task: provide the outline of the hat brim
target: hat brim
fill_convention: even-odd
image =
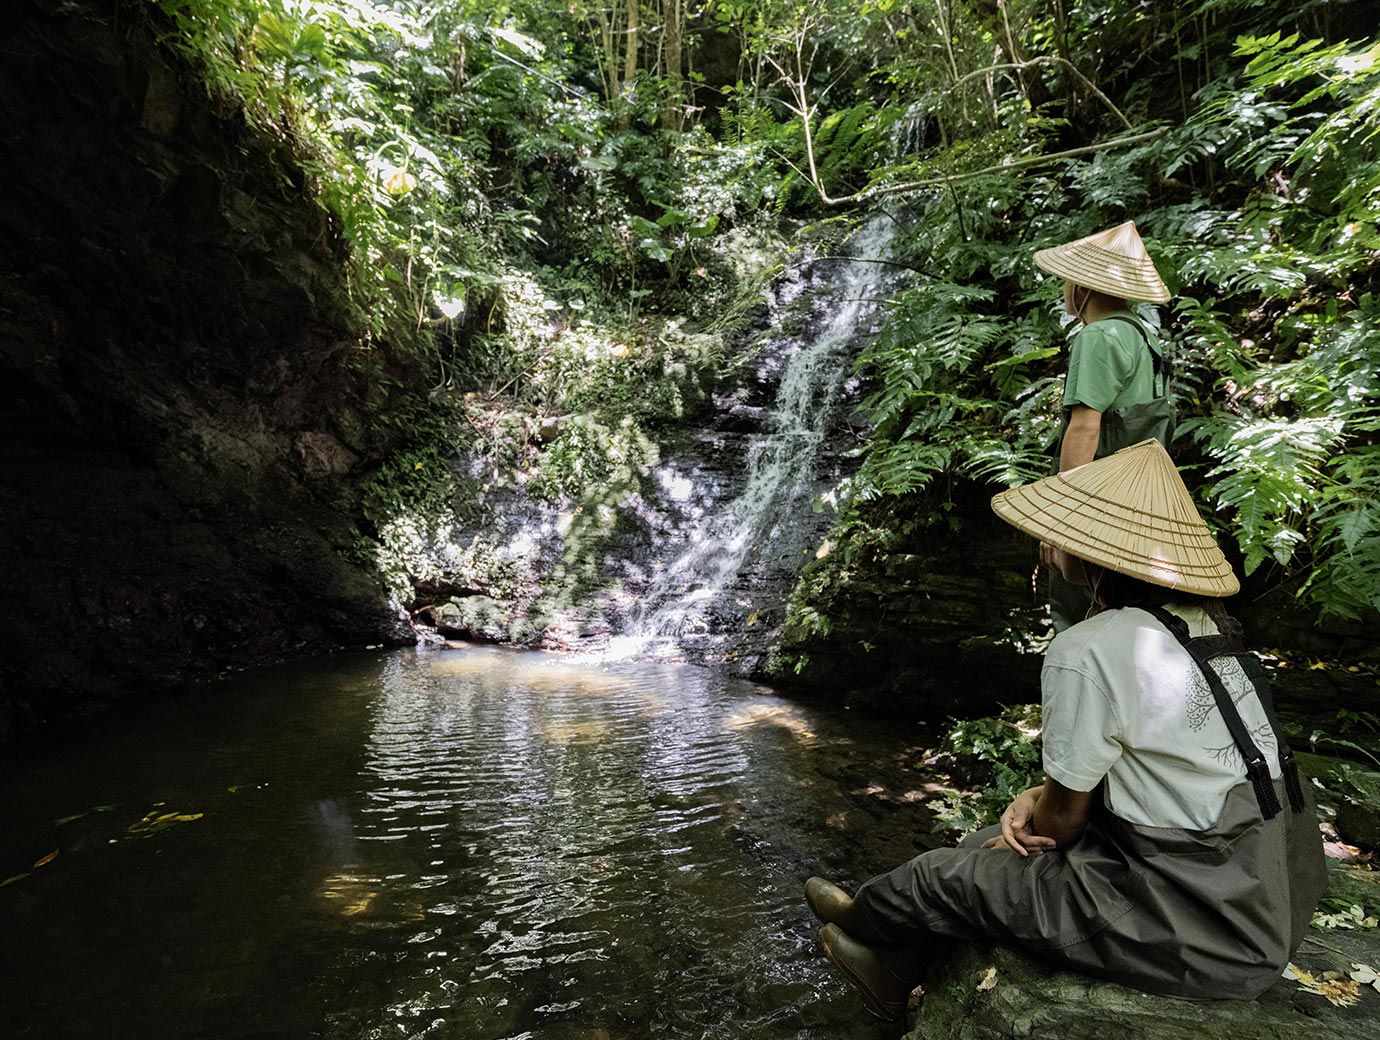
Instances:
[[[1148,441],[1082,467],[1000,493],[992,499],[992,508],[1001,518],[1023,532],[1089,562],[1161,586],[1209,597],[1227,597],[1239,591],[1239,580],[1196,510],[1172,462],[1157,441]],[[1164,459],[1161,463],[1146,445],[1152,445]]]
[[[1033,261],[1042,270],[1080,285],[1123,299],[1159,303],[1169,302],[1171,296],[1151,261],[1132,258],[1082,242],[1076,242],[1037,251]]]

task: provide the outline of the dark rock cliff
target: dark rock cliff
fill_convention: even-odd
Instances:
[[[367,418],[390,404],[378,386],[417,383],[421,374],[383,346],[364,347],[346,315],[341,246],[325,212],[310,198],[286,145],[253,133],[235,110],[218,108],[195,77],[158,44],[148,5],[105,0],[52,3],[23,0],[6,8],[0,68],[0,350],[0,571],[6,580],[0,614],[0,740],[20,726],[313,644],[384,639],[396,629],[353,523],[353,476],[383,451]]]

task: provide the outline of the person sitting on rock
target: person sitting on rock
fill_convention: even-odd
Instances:
[[[819,937],[828,956],[862,993],[867,1009],[890,1021],[903,1016],[907,996],[945,941],[990,937],[1071,968],[1158,994],[1195,998],[1254,998],[1276,982],[1303,936],[1327,880],[1316,815],[1275,717],[1263,666],[1242,645],[1221,601],[1240,587],[1162,445],[1149,439],[1085,466],[1001,493],[993,499],[994,512],[1021,531],[1063,550],[1064,577],[1092,588],[1095,614],[1054,638],[1042,668],[1044,783],[1015,797],[996,824],[951,847],[928,852],[863,884],[853,897],[819,876],[806,881],[806,900],[824,925]]]
[[[1034,253],[1034,263],[1041,269],[1063,279],[1064,310],[1082,325],[1070,343],[1068,368],[1063,389],[1061,430],[1053,448],[1055,472],[1065,472],[1153,436],[1168,448],[1175,426],[1175,410],[1169,395],[1169,367],[1157,341],[1130,309],[1130,300],[1164,303],[1171,298],[1133,222],[1129,221],[1096,234]],[[1087,588],[1063,581],[1057,561],[1057,548],[1048,542],[1040,544],[1041,564],[1050,568],[1050,614],[1056,634],[1084,619],[1092,602]]]

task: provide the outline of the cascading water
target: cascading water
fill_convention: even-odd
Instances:
[[[823,489],[815,464],[834,414],[852,357],[869,330],[868,322],[885,290],[885,259],[894,236],[895,219],[879,213],[853,235],[848,244],[850,258],[823,291],[824,325],[778,345],[782,353],[791,353],[763,431],[751,437],[746,448],[746,480],[741,493],[694,524],[683,538],[683,549],[655,575],[638,602],[622,635],[610,641],[609,656],[677,656],[687,644],[714,632],[714,617],[728,613],[746,614],[752,602],[734,593],[742,575],[755,569],[755,562],[779,555],[801,516],[810,516],[812,501]]]

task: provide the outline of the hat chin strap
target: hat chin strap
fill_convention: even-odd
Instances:
[[[1100,585],[1105,571],[1098,565],[1083,561],[1084,573],[1091,588],[1092,600],[1086,613],[1084,621],[1098,613],[1100,598]]]
[[[1083,311],[1091,298],[1093,291],[1092,289],[1074,283],[1072,297],[1072,301],[1074,305],[1074,316],[1080,321],[1086,323],[1083,315]],[[1078,300],[1077,292],[1081,289],[1085,294],[1081,304]]]

